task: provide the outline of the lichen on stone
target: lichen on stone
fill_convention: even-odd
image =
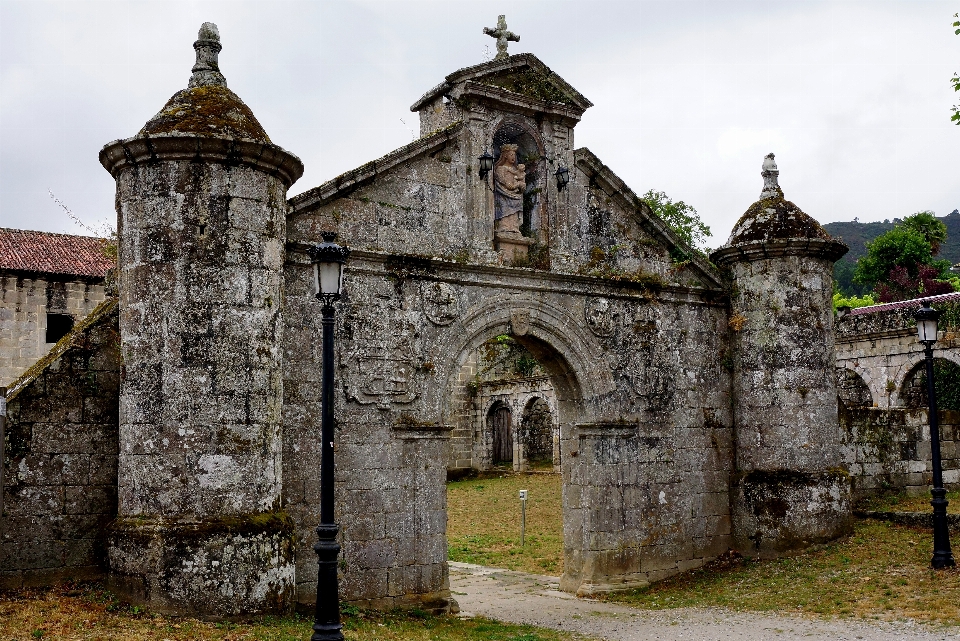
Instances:
[[[821,225],[792,202],[785,199],[781,191],[779,195],[762,199],[752,204],[736,224],[731,234],[729,245],[794,238],[813,238],[825,240],[834,240]]]
[[[269,143],[270,139],[253,113],[236,94],[225,87],[212,85],[183,89],[172,96],[160,112],[148,121],[140,131],[139,135],[156,135],[173,133],[192,134],[200,136],[225,136]]]
[[[530,68],[523,68],[506,73],[485,77],[480,80],[483,84],[500,87],[508,91],[549,103],[574,104],[572,100],[545,76]]]

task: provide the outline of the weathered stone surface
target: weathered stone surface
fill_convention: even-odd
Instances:
[[[102,578],[105,568],[105,528],[117,512],[116,457],[118,439],[117,402],[119,383],[119,344],[117,300],[103,302],[66,337],[9,388],[2,474],[2,517],[0,523],[0,588],[17,588],[70,579]]]
[[[303,171],[299,160],[271,144],[250,111],[221,83],[216,56],[220,46],[215,24],[202,27],[191,88],[181,92],[134,138],[106,146],[100,160],[116,179],[119,228],[121,339],[125,375],[120,392],[119,517],[110,541],[111,582],[130,598],[161,608],[217,617],[287,610],[293,594],[292,526],[237,533],[223,524],[286,521],[281,520],[282,270],[287,188]],[[136,555],[137,543],[145,541],[146,555]],[[207,598],[213,585],[221,596]]]
[[[813,219],[785,200],[776,180],[778,173],[771,154],[763,162],[764,191],[734,229],[727,245],[712,253],[713,261],[730,269],[732,292],[729,325],[733,335],[733,390],[737,475],[731,502],[734,546],[743,553],[771,556],[839,536],[848,530],[850,521],[850,477],[842,466],[841,437],[837,420],[832,291],[832,263],[846,252],[846,245],[831,239]]]

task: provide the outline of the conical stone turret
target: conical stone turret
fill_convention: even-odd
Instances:
[[[736,462],[731,504],[734,545],[746,555],[774,556],[843,535],[850,526],[850,499],[849,476],[841,466],[841,444],[837,415],[832,297],[834,262],[847,252],[847,246],[833,238],[812,218],[786,199],[778,183],[779,172],[772,153],[764,159],[761,175],[765,181],[760,197],[736,223],[728,243],[710,255],[713,262],[729,269],[732,283],[730,328],[734,357],[733,379]]]
[[[297,157],[272,144],[252,112],[227,86],[218,64],[220,40],[216,25],[204,23],[194,46],[198,57],[187,89],[177,92],[135,137],[110,143],[100,153],[101,164],[116,178],[119,237],[119,285],[123,371],[121,386],[118,514],[108,545],[111,585],[130,601],[147,603],[151,609],[218,617],[285,611],[291,606],[294,589],[292,523],[281,509],[281,290],[287,189],[304,171]]]

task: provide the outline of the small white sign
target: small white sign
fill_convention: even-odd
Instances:
[[[522,490],[519,490],[519,496],[521,501],[525,501],[527,500],[527,496],[528,490],[524,489],[520,489]]]

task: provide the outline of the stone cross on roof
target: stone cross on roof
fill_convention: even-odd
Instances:
[[[485,27],[483,33],[497,39],[497,53],[494,60],[505,59],[509,57],[508,50],[508,41],[519,42],[521,37],[508,30],[504,15],[499,15],[496,29]]]

